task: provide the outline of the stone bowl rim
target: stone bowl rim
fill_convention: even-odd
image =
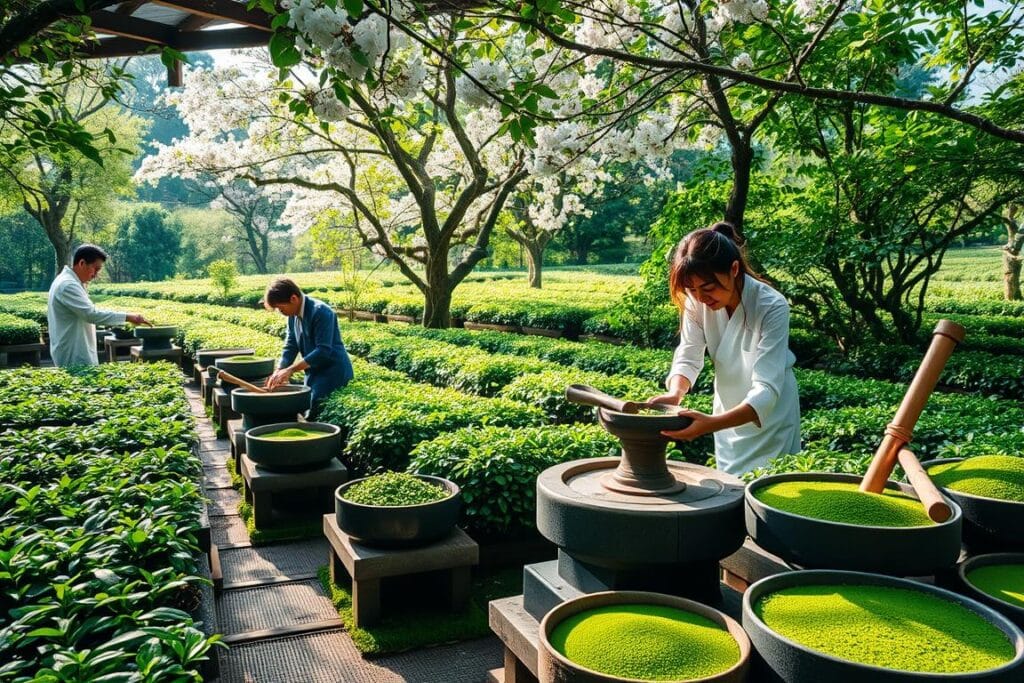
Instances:
[[[285,384],[274,388],[268,392],[254,392],[245,388],[240,386],[231,393],[237,393],[245,397],[258,398],[269,398],[276,394],[280,395],[289,394],[310,393],[312,389],[308,386],[303,384]]]
[[[135,336],[142,338],[148,336],[173,336],[177,335],[178,325],[158,325],[156,326],[137,326],[134,328]],[[145,333],[139,336],[139,332]]]
[[[253,427],[245,431],[245,437],[269,443],[279,443],[286,442],[290,440],[268,439],[262,438],[260,434],[291,428],[312,429],[323,433],[323,436],[291,440],[293,442],[306,442],[319,439],[335,437],[340,434],[340,427],[329,423],[317,422],[302,422],[293,421],[289,422],[275,423]],[[261,432],[256,435],[252,432]]]
[[[675,413],[667,413],[660,415],[642,415],[611,410],[598,406],[597,410],[600,422],[603,426],[607,425],[616,429],[642,431],[648,431],[652,433],[657,433],[663,430],[673,431],[687,428],[692,422],[692,418],[682,417]],[[607,426],[606,431],[612,432]],[[667,441],[669,437],[664,437]]]
[[[947,520],[931,524],[908,526],[884,526],[857,524],[810,517],[787,511],[767,504],[753,496],[752,490],[778,481],[813,481],[813,475],[827,475],[848,478],[851,483],[862,481],[861,475],[819,471],[795,472],[766,475],[753,480],[746,485],[744,493],[745,504],[753,508],[760,506],[785,517],[848,528],[875,530],[886,533],[893,533],[911,529],[928,529],[951,524],[962,517],[962,511],[955,501],[948,500],[949,495],[945,495],[950,506],[952,513]],[[909,484],[888,480],[884,488],[906,493],[901,486],[912,488]]]
[[[270,361],[276,361],[276,358],[268,356],[258,356],[255,354],[251,354],[252,358],[241,360],[236,360],[236,356],[229,356],[214,359],[214,365],[216,365],[218,361],[222,360],[231,363],[237,363],[241,364],[246,363],[252,364]],[[238,354],[238,356],[244,356],[249,354]]]
[[[342,501],[344,505],[349,505],[357,508],[368,509],[405,510],[437,505],[461,494],[461,488],[454,482],[443,477],[414,473],[409,473],[418,478],[429,481],[430,483],[441,484],[443,488],[450,493],[447,497],[436,500],[417,504],[388,506],[382,505],[373,505],[355,502],[341,496],[342,490],[369,479],[377,475],[371,475],[348,481],[341,484],[334,490],[334,497],[336,501]]]
[[[617,604],[646,604],[672,607],[708,618],[724,628],[740,648],[740,659],[730,668],[711,676],[694,679],[682,679],[673,683],[700,683],[704,681],[715,681],[725,677],[735,675],[749,665],[753,649],[752,642],[738,621],[723,612],[708,605],[682,597],[648,591],[602,591],[586,594],[560,603],[546,613],[539,624],[538,631],[539,648],[566,668],[574,668],[597,680],[625,683],[647,683],[645,679],[635,679],[619,677],[587,668],[570,660],[552,646],[550,642],[550,631],[564,619],[587,610]],[[598,603],[583,609],[572,611],[582,601],[594,601]],[[555,622],[551,617],[562,612],[569,612]]]
[[[995,552],[975,555],[964,560],[957,565],[957,577],[960,581],[971,593],[966,596],[981,602],[988,600],[994,602],[1005,608],[1015,610],[1024,616],[1024,607],[1009,602],[985,592],[980,589],[967,578],[969,571],[979,568],[996,564],[1015,564],[1024,566],[1024,552]]]
[[[963,492],[951,488],[947,486],[941,486],[936,483],[936,487],[940,489],[947,497],[960,496],[980,501],[989,501],[1004,505],[1015,506],[1019,506],[1021,511],[1024,511],[1024,501],[1013,501],[1000,498],[996,498]],[[961,462],[970,459],[966,457],[958,457],[954,458],[937,458],[921,462],[921,466],[927,471],[932,466],[954,462]]]
[[[857,667],[863,670],[864,674],[916,674],[940,680],[955,681],[982,674],[988,675],[1019,666],[1024,657],[1024,632],[1003,614],[973,598],[950,590],[904,578],[866,572],[842,570],[812,569],[775,574],[759,580],[749,586],[742,596],[742,614],[745,621],[748,617],[773,638],[806,656],[818,657],[838,665]],[[753,610],[753,601],[774,591],[767,588],[778,590],[793,586],[826,584],[826,583],[882,585],[921,591],[946,600],[959,603],[996,627],[1006,636],[1015,650],[1014,658],[998,667],[968,672],[926,672],[887,668],[840,658],[811,648],[782,635],[767,625]],[[811,579],[809,584],[798,579]],[[783,584],[776,588],[775,583]]]

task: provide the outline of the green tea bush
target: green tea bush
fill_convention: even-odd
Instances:
[[[47,294],[43,292],[23,292],[18,294],[6,295],[0,295],[0,313],[7,313],[23,319],[31,320],[42,326],[47,325]]]
[[[661,388],[651,382],[637,378],[622,376],[613,376],[571,369],[555,369],[532,374],[521,375],[502,389],[499,396],[541,408],[552,423],[596,422],[595,409],[590,406],[569,402],[565,397],[565,389],[572,384],[587,384],[607,393],[628,400],[643,401],[660,392]]]
[[[926,298],[926,309],[931,313],[973,315],[986,315],[1016,317],[1024,317],[1024,302],[1020,301],[987,300],[970,297],[953,298],[949,297],[930,297]]]
[[[433,440],[420,443],[413,451],[408,471],[448,478],[461,487],[463,500],[462,525],[477,537],[510,537],[535,529],[536,507],[535,497],[536,477],[545,469],[560,462],[619,454],[619,442],[597,425],[573,425],[520,428],[498,427],[471,427],[437,435]]]
[[[0,313],[0,346],[39,343],[41,336],[41,328],[37,322],[7,313]]]

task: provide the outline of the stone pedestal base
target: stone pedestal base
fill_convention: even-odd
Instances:
[[[104,338],[103,345],[105,350],[106,362],[115,362],[121,359],[123,349],[128,349],[128,358],[131,359],[130,349],[141,344],[140,340],[136,338],[121,339],[111,336]]]
[[[213,420],[217,427],[218,433],[223,436],[228,434],[228,421],[241,419],[241,415],[234,411],[231,407],[231,401],[230,394],[220,387],[213,388]]]
[[[33,366],[39,366],[41,354],[45,347],[43,343],[28,343],[30,344],[7,345],[0,346],[0,367],[15,366],[23,363],[27,363]]]
[[[227,424],[227,431],[229,440],[231,444],[230,454],[233,461],[237,464],[240,458],[246,451],[245,429],[242,426],[241,420],[230,420]]]
[[[172,362],[180,366],[182,358],[182,351],[181,347],[173,345],[170,349],[166,349],[143,351],[142,346],[132,346],[130,349],[130,357],[133,362],[150,362],[167,361]]]
[[[334,508],[334,490],[347,480],[347,470],[338,460],[332,460],[329,465],[315,470],[284,473],[268,471],[259,467],[243,454],[238,461],[243,479],[245,500],[252,505],[254,526],[259,530],[271,526],[274,520],[274,497],[286,494],[302,499],[302,509],[294,511],[294,516],[316,517]]]
[[[340,575],[346,574],[352,581],[352,601],[355,626],[369,626],[380,620],[382,591],[387,587],[381,581],[390,578],[441,571],[446,572],[450,593],[449,607],[454,611],[460,611],[466,606],[469,596],[471,567],[479,563],[479,546],[458,527],[446,538],[431,545],[405,549],[380,549],[362,545],[354,541],[339,528],[334,514],[328,514],[323,517],[324,532],[331,546],[330,561],[331,580],[335,583]]]

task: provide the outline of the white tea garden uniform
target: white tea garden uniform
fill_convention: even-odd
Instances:
[[[740,303],[730,317],[724,308],[716,311],[688,296],[681,326],[681,341],[675,352],[669,376],[682,375],[693,386],[704,364],[705,347],[713,362],[715,371],[713,414],[719,414],[745,403],[751,406],[759,417],[760,427],[754,422],[714,432],[717,468],[738,476],[765,464],[776,456],[800,451],[798,390],[792,367],[796,359],[788,347],[789,325],[789,306],[780,293],[755,278],[744,275]]]

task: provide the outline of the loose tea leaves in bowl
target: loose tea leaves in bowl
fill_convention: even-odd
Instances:
[[[449,497],[450,493],[441,487],[410,474],[398,472],[385,472],[368,478],[364,481],[354,485],[342,494],[343,498],[351,502],[364,505],[393,507],[398,506],[418,505],[442,500]]]
[[[830,481],[784,481],[762,487],[753,492],[754,497],[766,505],[789,513],[820,520],[864,526],[905,527],[930,526],[934,524],[919,501],[898,491],[886,489],[881,494],[862,492],[855,483]]]
[[[978,567],[967,572],[965,579],[975,588],[992,597],[1020,608],[1024,608],[1024,564],[993,564]]]
[[[659,605],[623,604],[597,608],[576,614],[557,624],[551,632],[550,642],[557,651],[579,666],[609,675],[632,679],[656,681],[674,681],[700,679],[726,671],[736,665],[741,655],[739,645],[726,630],[706,617],[673,607]]]
[[[960,493],[1015,502],[1024,502],[1024,458],[1006,455],[982,455],[955,462],[941,463],[929,467],[928,472],[935,484]]]
[[[918,590],[877,585],[833,584],[785,588],[762,597],[754,606],[755,613],[771,630],[812,650],[848,661],[902,671],[938,673],[963,673],[989,670],[1010,662],[1015,656],[1015,647],[1000,629],[975,612],[955,602]]]
[[[287,441],[315,439],[313,438],[328,436],[329,432],[299,428],[287,428],[260,434],[256,437],[260,439]]]

